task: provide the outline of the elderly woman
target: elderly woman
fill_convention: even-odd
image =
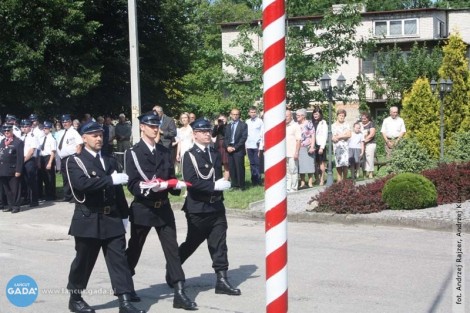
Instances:
[[[307,113],[305,109],[300,109],[296,111],[296,118],[299,125],[301,129],[301,144],[299,152],[299,164],[300,184],[299,189],[306,189],[306,175],[308,178],[308,187],[313,187],[313,175],[315,171],[315,130],[312,121],[307,120]]]
[[[319,180],[319,185],[324,185],[325,171],[326,167],[325,165],[326,157],[326,153],[325,148],[328,136],[328,127],[327,123],[323,118],[322,110],[318,107],[315,107],[313,111],[313,123],[315,131],[315,159],[316,169],[315,174],[316,180]]]
[[[372,120],[370,114],[367,112],[361,112],[361,129],[363,133],[364,137],[365,151],[365,163],[364,170],[368,178],[373,178],[374,170],[374,163],[376,147],[375,137],[376,131],[375,124]]]
[[[335,156],[335,160],[337,172],[337,183],[347,178],[349,162],[348,140],[351,136],[351,126],[345,121],[346,113],[345,109],[341,109],[336,112],[337,118],[336,122],[332,126],[332,139],[334,152]]]

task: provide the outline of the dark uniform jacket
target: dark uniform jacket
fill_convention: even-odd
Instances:
[[[20,139],[15,136],[12,142],[7,146],[5,146],[5,139],[0,141],[0,176],[14,176],[16,172],[22,172],[23,165],[24,159],[24,142]]]
[[[110,238],[125,234],[125,230],[121,219],[128,217],[129,209],[124,193],[122,185],[114,185],[110,175],[117,170],[117,164],[116,159],[102,156],[106,170],[103,169],[100,160],[95,158],[84,148],[80,154],[69,157],[67,163],[68,168],[67,172],[71,182],[71,186],[75,195],[79,201],[85,199],[83,204],[75,203],[75,209],[70,228],[69,234],[73,236],[104,239]],[[86,173],[79,165],[76,159],[77,158],[83,163]],[[109,211],[109,215],[105,213]]]
[[[185,153],[183,160],[183,176],[185,181],[191,183],[192,187],[188,187],[188,193],[183,208],[184,211],[191,213],[209,213],[219,211],[226,211],[223,202],[223,195],[222,191],[214,191],[214,182],[222,177],[222,166],[220,153],[210,146],[210,150],[211,158],[195,144],[192,148]],[[212,168],[214,168],[215,181],[213,177],[205,179],[201,177],[196,170],[190,155],[191,153],[194,157],[198,169],[202,176],[207,176]]]
[[[168,200],[168,193],[175,195],[179,195],[181,191],[177,190],[169,189],[158,192],[150,190],[147,195],[145,190],[141,190],[139,183],[146,180],[140,174],[134,161],[131,151],[134,151],[141,169],[147,178],[150,180],[154,177],[166,180],[176,178],[174,166],[170,158],[170,150],[161,145],[155,145],[156,152],[154,156],[150,151],[147,145],[141,140],[130,149],[126,151],[125,160],[126,158],[126,170],[129,177],[127,188],[134,196],[134,200],[131,206],[130,217],[130,221],[138,225],[149,226],[161,226],[174,223],[174,215]]]
[[[235,143],[231,144],[232,136],[232,125],[231,123],[226,125],[225,130],[225,137],[224,144],[225,148],[229,148],[227,147],[232,146],[235,148],[235,152],[241,152],[246,155],[246,150],[245,145],[248,135],[248,127],[246,123],[240,120],[239,119],[236,129],[235,128],[234,142]]]

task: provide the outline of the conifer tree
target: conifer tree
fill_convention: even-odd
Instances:
[[[413,85],[410,91],[405,94],[403,100],[403,108],[401,112],[401,116],[404,120],[407,131],[406,136],[411,138],[415,138],[429,153],[434,159],[438,159],[439,155],[439,138],[439,110],[440,106],[439,99],[434,96],[431,89],[429,81],[427,78],[418,78]]]
[[[451,93],[445,96],[444,101],[444,126],[445,124],[444,134],[446,141],[446,148],[451,141],[452,135],[460,131],[466,131],[470,130],[470,78],[468,66],[468,61],[466,57],[467,46],[463,41],[459,33],[454,32],[449,38],[448,42],[443,48],[444,57],[439,72],[440,78],[448,79],[452,80],[453,84]]]

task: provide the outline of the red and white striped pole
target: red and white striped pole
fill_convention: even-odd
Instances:
[[[264,104],[265,139],[265,210],[266,254],[266,313],[280,313],[288,311],[287,263],[287,217],[286,180],[285,113],[286,109],[285,31],[285,5],[284,0],[263,0],[263,82]]]

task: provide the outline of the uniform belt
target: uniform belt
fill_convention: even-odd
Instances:
[[[211,195],[213,196],[209,196],[203,197],[205,196],[199,196],[196,198],[194,198],[195,200],[200,201],[212,203],[223,200],[221,195]]]
[[[82,204],[80,208],[84,208],[91,212],[92,213],[99,213],[107,215],[111,214],[115,209],[115,206],[113,205],[104,206],[100,207],[90,207]]]
[[[169,199],[167,198],[165,199],[160,199],[156,200],[148,199],[136,199],[135,201],[142,204],[146,205],[147,207],[158,208],[159,208],[166,204],[169,204]]]

